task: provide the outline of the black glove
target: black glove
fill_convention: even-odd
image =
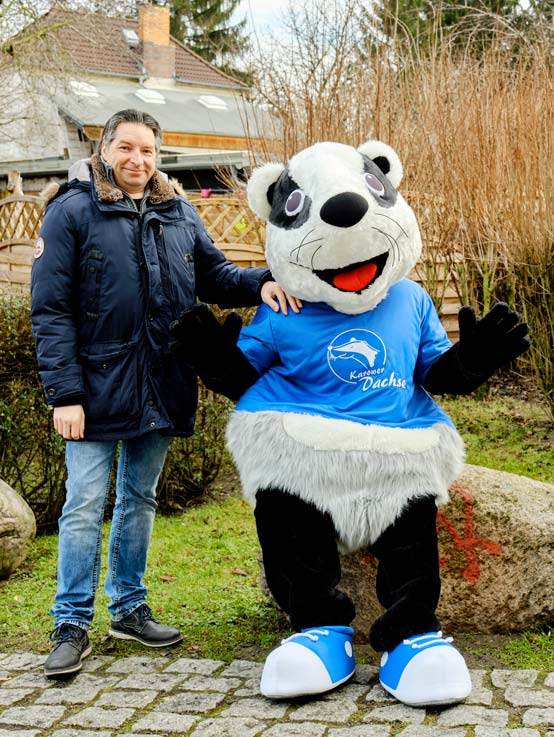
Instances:
[[[460,336],[459,341],[437,359],[430,368],[424,381],[424,388],[434,394],[469,394],[491,377],[495,370],[511,361],[530,347],[527,323],[521,321],[521,317],[504,303],[497,303],[484,317],[478,320],[475,316],[474,310],[469,306],[462,307],[458,316]]]
[[[458,316],[459,328],[458,359],[465,370],[475,374],[485,374],[489,376],[497,369],[510,362],[529,348],[528,325],[522,321],[518,313],[510,309],[507,304],[499,302],[481,319],[476,318],[473,308],[467,305],[461,308]]]
[[[207,304],[199,303],[181,313],[180,317],[170,325],[170,331],[173,339],[170,345],[172,351],[180,354],[196,370],[199,375],[220,363],[226,352],[236,347],[242,324],[242,316],[236,312],[232,312],[227,315],[223,324],[219,322]]]
[[[169,326],[173,340],[170,344],[171,350],[181,356],[195,371],[209,389],[222,394],[236,401],[258,379],[258,373],[238,347],[237,343],[242,324],[241,315],[235,312],[228,313],[224,323],[220,323],[207,305],[200,302],[182,313],[178,319]]]

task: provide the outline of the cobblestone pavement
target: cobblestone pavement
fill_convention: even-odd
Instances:
[[[125,657],[92,656],[86,659],[83,669],[78,675],[63,681],[46,679],[42,671],[43,655],[20,653],[0,656],[0,737],[109,737],[126,734],[136,737],[170,737],[176,735],[191,737],[404,737],[554,737],[554,673],[544,674],[534,670],[472,670],[473,693],[464,704],[442,709],[415,709],[394,702],[378,684],[377,668],[366,665],[359,666],[353,680],[335,692],[316,699],[279,702],[263,699],[257,690],[261,668],[260,663],[238,660],[231,663],[177,656]]]

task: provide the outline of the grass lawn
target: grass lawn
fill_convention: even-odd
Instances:
[[[185,636],[183,649],[200,657],[229,660],[236,657],[251,657],[251,650],[269,649],[281,635],[288,633],[285,619],[267,601],[258,588],[258,546],[251,507],[242,499],[227,496],[220,501],[214,500],[175,517],[157,517],[149,555],[148,571],[145,579],[154,616],[164,623],[179,627]],[[53,623],[49,614],[56,586],[57,534],[37,537],[31,554],[23,566],[7,580],[0,582],[0,653],[29,649],[37,652],[48,652],[51,646],[47,639]],[[117,641],[106,635],[110,619],[107,610],[107,596],[99,589],[93,627],[90,631],[96,653],[126,653],[146,650],[139,644]],[[109,525],[105,525],[104,533],[102,582],[105,577]]]
[[[185,655],[226,660],[235,658],[260,659],[289,632],[286,619],[271,606],[258,589],[258,546],[252,512],[248,504],[239,498],[237,489],[231,492],[216,482],[207,502],[174,517],[157,517],[146,578],[151,606],[160,621],[180,627],[186,639],[178,651]],[[441,402],[453,418],[467,443],[467,462],[522,474],[554,484],[554,427],[541,404],[528,399],[494,395],[492,399],[457,398]],[[49,649],[48,637],[52,624],[49,612],[55,591],[57,535],[38,537],[25,564],[8,579],[0,582],[0,652],[27,650],[46,653]],[[554,633],[547,631],[498,638],[467,634],[458,640],[470,664],[554,670]],[[114,640],[107,635],[109,620],[104,592],[97,595],[97,610],[91,635],[95,654],[144,654],[146,649],[138,644]],[[362,646],[357,653],[360,662],[374,662],[375,654]],[[107,531],[105,527],[104,562]]]
[[[442,400],[440,403],[452,418],[465,441],[467,454],[467,462],[517,474],[554,484],[554,423],[541,403],[524,398],[493,395],[491,399],[458,398]]]

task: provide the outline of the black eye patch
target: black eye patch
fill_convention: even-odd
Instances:
[[[362,156],[364,165],[364,178],[367,189],[378,203],[382,206],[387,208],[395,206],[397,198],[397,192],[379,166],[367,156]],[[388,165],[388,160],[382,159],[383,165]]]
[[[310,214],[311,200],[308,196],[289,175],[286,169],[272,188],[272,192],[268,192],[268,198],[272,206],[268,221],[282,229],[292,229],[300,227],[308,220]]]

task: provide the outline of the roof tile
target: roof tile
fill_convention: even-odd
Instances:
[[[137,47],[128,47],[123,34],[124,29],[134,30],[138,35],[138,19],[105,16],[99,14],[70,12],[53,9],[42,18],[43,22],[58,26],[53,32],[61,51],[67,55],[71,64],[78,70],[109,75],[139,77],[142,72],[142,51],[141,44]],[[176,71],[176,80],[209,85],[222,85],[228,87],[240,87],[241,83],[217,69],[171,36],[170,40],[175,49]]]

